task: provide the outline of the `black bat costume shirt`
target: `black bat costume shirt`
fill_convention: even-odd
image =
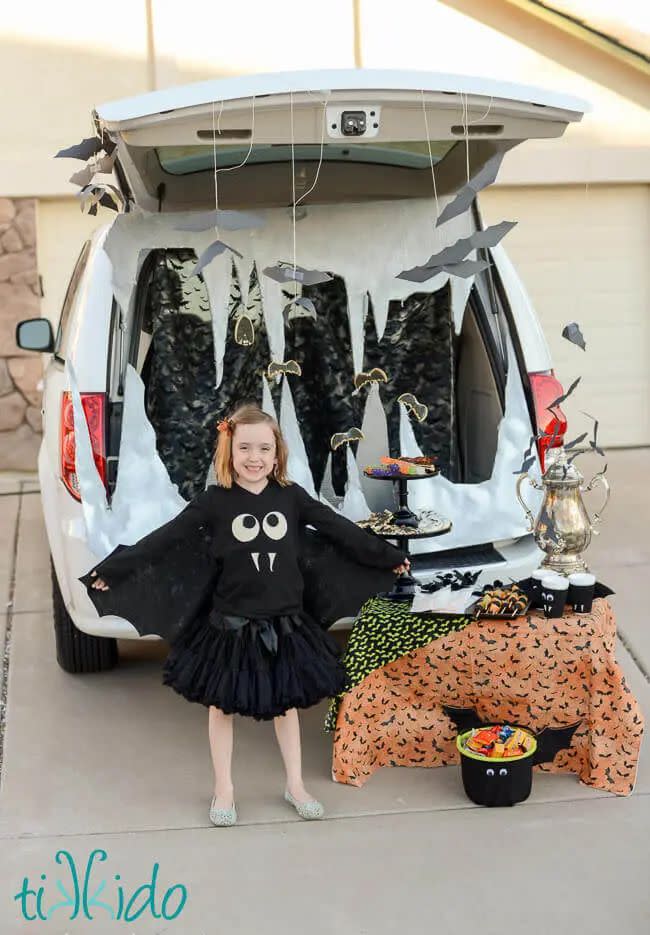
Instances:
[[[298,613],[303,609],[304,578],[300,560],[305,526],[313,526],[351,565],[351,572],[357,565],[389,570],[403,563],[406,557],[403,552],[373,533],[361,528],[325,504],[311,497],[300,485],[293,483],[284,487],[271,477],[262,492],[254,493],[234,483],[230,489],[212,485],[194,498],[177,517],[131,546],[115,553],[96,567],[97,574],[111,586],[140,563],[154,563],[173,548],[182,549],[183,540],[202,530],[209,554],[219,571],[212,595],[212,606],[223,613],[255,618]],[[174,574],[174,567],[162,564],[167,574]]]

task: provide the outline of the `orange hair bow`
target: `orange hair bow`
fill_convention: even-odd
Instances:
[[[230,419],[224,418],[217,424],[217,428],[219,432],[225,433],[231,435],[233,434],[234,428],[232,421]]]

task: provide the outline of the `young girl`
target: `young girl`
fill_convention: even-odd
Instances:
[[[302,776],[300,734],[297,708],[306,708],[345,689],[345,675],[336,641],[302,610],[303,582],[298,563],[299,527],[305,524],[313,526],[356,562],[401,573],[409,567],[408,558],[393,546],[351,522],[287,479],[287,448],[276,420],[254,405],[242,405],[220,424],[214,465],[217,482],[193,499],[176,519],[101,563],[101,576],[91,571],[92,587],[103,591],[142,555],[151,561],[198,526],[209,529],[212,555],[220,568],[210,607],[180,628],[164,665],[163,681],[189,700],[209,707],[209,738],[216,782],[209,817],[216,826],[232,825],[237,821],[231,771],[234,713],[273,721],[286,772],[285,798],[305,820],[323,817],[323,807],[305,788]]]

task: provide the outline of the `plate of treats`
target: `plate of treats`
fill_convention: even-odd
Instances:
[[[528,596],[518,585],[513,583],[512,585],[500,587],[491,587],[484,591],[472,608],[475,619],[514,619],[525,614],[528,610],[531,602]]]

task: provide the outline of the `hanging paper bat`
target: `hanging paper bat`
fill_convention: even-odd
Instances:
[[[336,450],[343,445],[357,441],[365,437],[360,429],[353,427],[345,433],[336,433],[331,436],[330,445],[332,450]]]
[[[552,762],[556,754],[561,750],[568,748],[571,744],[574,733],[581,725],[583,721],[580,720],[572,724],[554,728],[550,727],[545,728],[537,734],[528,726],[520,724],[513,724],[508,721],[503,721],[514,728],[521,728],[534,735],[537,741],[537,750],[533,758],[533,765],[545,762]],[[461,708],[443,705],[442,710],[455,724],[459,734],[472,729],[491,725],[500,721],[484,721],[478,714],[474,708]],[[489,765],[489,758],[485,760],[485,765]]]
[[[117,187],[109,184],[91,184],[83,187],[76,195],[80,200],[81,211],[96,216],[98,204],[116,211],[118,211],[124,208],[124,199],[121,193]]]
[[[355,375],[354,380],[354,386],[358,389],[369,383],[388,382],[388,377],[385,371],[378,367],[374,367],[368,372],[361,372]]]
[[[292,299],[284,306],[283,311],[284,316],[287,323],[300,318],[309,318],[315,321],[317,320],[317,315],[315,305],[311,299],[304,297],[297,297]]]
[[[286,374],[301,376],[302,372],[300,365],[295,360],[291,359],[285,362],[270,362],[266,372],[269,379],[273,379],[274,377]]]
[[[565,444],[564,447],[565,451],[569,451],[582,442],[587,437],[587,433],[583,433],[571,441]]]
[[[558,397],[551,403],[545,408],[552,412],[555,407],[556,407],[566,400],[573,392],[582,379],[579,376],[570,386],[568,390],[562,395]]]
[[[307,285],[314,285],[330,281],[334,278],[328,273],[323,271],[312,269],[306,269],[300,266],[296,266],[294,272],[294,266],[290,263],[280,261],[274,266],[268,267],[263,270],[263,274],[272,279],[280,283],[292,281],[298,282]]]
[[[515,226],[517,222],[505,221],[482,230],[476,231],[468,237],[459,239],[455,243],[432,255],[425,263],[397,274],[397,278],[409,281],[422,282],[444,270],[457,275],[468,276],[485,268],[489,263],[483,260],[466,261],[477,265],[473,269],[461,264],[473,250],[496,246],[507,233]]]
[[[100,174],[111,174],[117,153],[113,153],[90,163],[85,167],[72,175],[69,179],[70,182],[84,187],[90,184],[95,175]]]
[[[562,337],[586,351],[586,344],[579,325],[575,322],[568,323],[562,331]]]
[[[590,447],[600,455],[600,456],[605,457],[605,452],[598,446],[597,441],[597,436],[599,424],[599,421],[592,416],[588,413],[580,411],[594,422],[594,426],[593,439],[589,441]]]
[[[439,226],[452,218],[464,213],[470,206],[474,200],[478,192],[495,181],[506,150],[495,153],[483,166],[458,192],[454,198],[445,207],[436,221],[436,226]]]
[[[419,403],[415,396],[411,393],[403,393],[398,398],[398,402],[403,403],[409,413],[415,416],[418,422],[422,422],[427,418],[428,412],[428,407],[424,404]]]
[[[80,143],[60,150],[55,154],[54,158],[73,158],[86,161],[92,156],[97,154],[100,150],[104,149],[107,151],[101,139],[97,137],[84,138]]]
[[[529,444],[525,452],[524,452],[522,464],[519,470],[513,472],[513,474],[519,474],[526,473],[535,462],[536,458],[532,454],[534,444],[536,439],[534,435],[530,437]]]
[[[218,210],[200,213],[194,216],[190,220],[175,226],[176,231],[201,232],[216,228],[220,228],[233,231],[237,230],[264,227],[265,221],[260,217],[250,213],[232,210]]]
[[[200,256],[194,268],[190,274],[190,278],[197,275],[211,262],[219,255],[228,250],[240,258],[242,258],[242,254],[221,240],[216,240],[208,246]]]

